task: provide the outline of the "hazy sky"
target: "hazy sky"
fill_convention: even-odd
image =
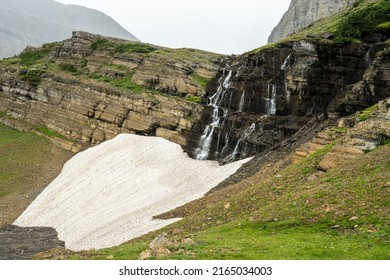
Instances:
[[[99,10],[110,16],[143,42],[169,47],[189,47],[227,54],[240,54],[266,44],[269,34],[279,21],[284,13],[288,8],[290,0],[56,0],[65,4],[76,4]]]

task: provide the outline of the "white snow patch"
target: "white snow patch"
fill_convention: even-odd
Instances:
[[[14,223],[18,226],[36,226],[53,227],[58,231],[59,239],[65,241],[66,247],[74,251],[112,247],[175,222],[180,219],[160,220],[153,217],[201,197],[212,188],[238,170],[241,165],[250,160],[248,159],[222,166],[212,161],[197,161],[189,158],[180,146],[161,138],[122,134],[115,138],[78,154],[66,163],[60,175],[43,191]]]

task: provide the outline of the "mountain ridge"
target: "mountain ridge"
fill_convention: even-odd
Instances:
[[[273,43],[281,40],[307,27],[313,23],[326,17],[341,12],[358,0],[292,0],[289,7],[278,24],[272,31],[268,39],[268,43]]]
[[[108,36],[117,37],[134,41],[139,41],[136,37],[122,27],[110,17],[99,11],[76,5],[65,5],[61,3],[49,0],[30,1],[20,0],[15,1],[7,0],[0,0],[0,57],[6,57],[14,55],[21,52],[27,46],[38,46],[50,42],[63,40],[70,36],[73,31],[78,30],[83,30]]]

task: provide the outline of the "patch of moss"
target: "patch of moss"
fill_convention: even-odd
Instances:
[[[256,54],[260,52],[268,49],[272,49],[278,47],[278,43],[272,43],[268,44],[259,48],[257,48],[247,53],[250,54]]]
[[[34,69],[22,70],[19,75],[20,79],[26,82],[30,85],[35,88],[40,84],[42,80],[42,75],[47,72],[46,71],[41,69],[37,69],[33,68]]]
[[[386,22],[380,24],[375,28],[378,30],[389,30],[390,28],[390,21]]]
[[[70,141],[70,139],[69,139],[63,135],[55,131],[51,130],[45,126],[41,125],[43,126],[37,126],[35,129],[45,135],[51,137],[56,137],[63,140]]]
[[[376,110],[377,108],[377,104],[376,104],[372,106],[368,108],[367,108],[359,113],[358,118],[360,121],[364,121],[370,118]]]
[[[146,89],[142,86],[136,84],[132,82],[132,77],[134,73],[135,72],[132,72],[128,73],[124,76],[115,78],[111,78],[106,76],[103,76],[97,73],[93,73],[87,76],[90,78],[97,80],[97,81],[107,83],[117,88],[122,89],[129,90],[134,93],[139,94],[145,91]]]
[[[25,66],[31,66],[37,64],[44,58],[47,56],[50,50],[45,48],[41,49],[27,50],[21,53],[19,57],[20,59],[20,65]]]
[[[132,43],[127,43],[125,44],[121,44],[117,46],[116,45],[115,52],[118,53],[122,53],[131,52],[144,54],[148,54],[157,50],[158,49],[154,47],[146,44]]]
[[[361,5],[353,9],[343,18],[338,26],[337,37],[342,40],[350,38],[354,38],[359,39],[366,34],[373,31],[382,24],[386,25],[390,20],[390,2],[387,0],[382,0],[375,3],[361,8]]]
[[[202,97],[200,96],[189,96],[187,99],[188,101],[200,104],[202,103]]]
[[[195,82],[203,88],[206,89],[211,79],[201,76],[195,73],[192,77]]]
[[[145,91],[145,88],[132,82],[131,77],[132,76],[124,76],[124,77],[112,79],[111,78],[108,82],[112,85],[118,88],[130,90],[135,93],[138,94],[143,93],[141,92]]]
[[[62,71],[64,71],[72,73],[77,73],[78,71],[78,70],[75,64],[71,63],[61,63],[60,62],[59,67]]]
[[[116,45],[113,42],[105,38],[99,37],[92,43],[91,48],[91,50],[94,51],[98,50],[107,49],[114,47]]]

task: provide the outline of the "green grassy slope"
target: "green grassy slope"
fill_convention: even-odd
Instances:
[[[66,160],[69,159],[72,153],[58,148],[48,140],[33,133],[26,133],[20,132],[0,124],[0,222],[0,227],[10,223],[21,214],[24,209],[41,190],[52,180],[57,176]]]
[[[104,259],[108,258],[121,259],[137,259],[141,251],[145,250],[154,237],[163,232],[167,232],[170,240],[179,241],[185,238],[192,238],[197,244],[172,246],[168,248],[173,252],[169,259],[390,259],[390,145],[384,145],[375,150],[326,173],[322,173],[318,176],[316,166],[331,147],[327,146],[299,163],[290,165],[276,174],[272,174],[243,191],[231,194],[229,198],[222,200],[217,199],[206,202],[206,207],[199,213],[195,212],[176,224],[157,232],[114,248],[71,255],[70,258]]]

